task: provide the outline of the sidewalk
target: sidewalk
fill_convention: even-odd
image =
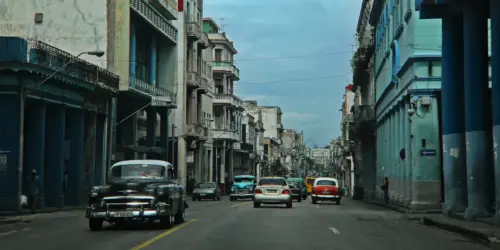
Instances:
[[[82,205],[78,206],[68,206],[61,208],[56,208],[50,207],[41,209],[37,209],[37,213],[35,214],[31,214],[29,210],[24,210],[21,214],[16,211],[0,211],[0,225],[10,224],[22,222],[31,222],[37,215],[42,214],[53,213],[61,211],[66,211],[84,209],[86,205]]]
[[[479,219],[475,221],[468,221],[464,219],[462,215],[455,215],[451,217],[444,216],[440,211],[425,211],[413,212],[409,210],[409,208],[392,204],[387,204],[378,201],[364,200],[362,202],[378,205],[407,215],[407,220],[417,220],[421,221],[423,225],[436,227],[451,232],[459,234],[472,240],[487,244],[495,249],[500,249],[500,227],[494,224],[492,218]]]

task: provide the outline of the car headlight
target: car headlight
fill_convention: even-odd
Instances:
[[[233,187],[231,187],[231,192],[234,192],[235,190],[235,188]]]
[[[106,202],[103,200],[101,200],[100,207],[103,208],[106,206]]]
[[[158,189],[157,191],[157,195],[160,196],[164,195],[165,193],[163,189]]]
[[[89,194],[90,197],[94,198],[98,196],[99,194],[99,190],[94,188],[94,189],[91,190]]]

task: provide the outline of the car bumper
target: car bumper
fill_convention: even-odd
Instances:
[[[204,199],[212,199],[216,197],[215,193],[203,193],[205,194],[197,193],[193,193],[192,196],[194,198],[199,199],[197,198]]]
[[[292,198],[298,198],[304,196],[300,193],[293,193],[292,196]]]
[[[292,200],[292,196],[290,195],[271,195],[255,194],[254,198],[254,202],[267,204],[279,204],[288,203]]]
[[[231,192],[230,197],[241,198],[253,198],[254,196],[254,194],[253,193],[239,194],[232,193]]]
[[[310,196],[318,200],[337,200],[341,199],[341,196],[339,195],[321,195],[313,194]]]
[[[131,219],[152,218],[170,216],[169,212],[168,205],[165,206],[160,206],[155,209],[146,208],[148,209],[141,208],[137,210],[132,211],[122,210],[115,210],[111,211],[107,209],[103,209],[92,206],[86,208],[86,218],[107,219]]]

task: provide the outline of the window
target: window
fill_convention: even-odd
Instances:
[[[392,82],[396,84],[398,83],[397,74],[400,69],[400,53],[399,44],[397,40],[394,40],[391,47],[392,55]]]
[[[335,181],[331,180],[318,180],[316,183],[316,185],[321,186],[319,185],[324,186],[335,186],[337,185]]]
[[[214,188],[216,187],[215,183],[198,183],[196,186],[196,188]]]
[[[265,185],[279,185],[284,186],[286,185],[286,181],[284,179],[280,178],[264,178],[260,180],[258,185],[260,186]]]
[[[215,49],[215,61],[219,62],[222,61],[222,49]]]

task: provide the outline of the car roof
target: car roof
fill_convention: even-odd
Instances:
[[[286,179],[284,177],[270,176],[268,177],[263,177],[260,179]]]
[[[134,165],[145,164],[158,165],[166,167],[168,167],[172,166],[172,164],[166,161],[158,160],[128,160],[124,161],[120,161],[112,165],[112,167],[126,165]]]
[[[319,177],[315,179],[315,183],[319,182],[318,181],[324,180],[335,181],[338,185],[338,180],[336,178],[328,177]]]
[[[297,181],[301,181],[304,179],[302,178],[287,178],[287,180]]]
[[[249,175],[238,175],[236,176],[232,177],[234,178],[255,178],[255,176]]]

